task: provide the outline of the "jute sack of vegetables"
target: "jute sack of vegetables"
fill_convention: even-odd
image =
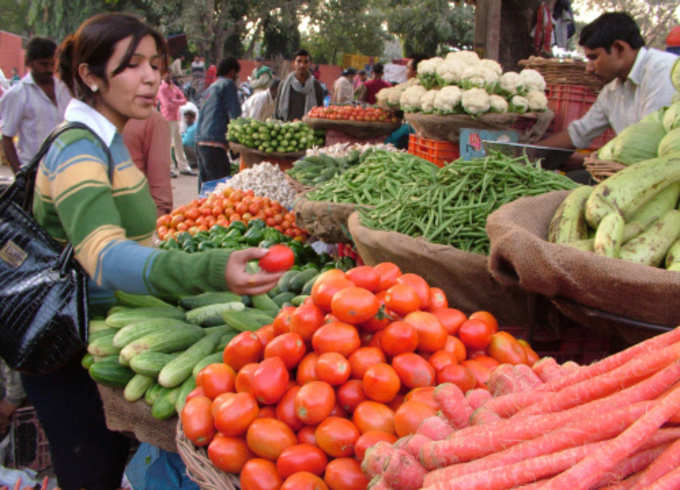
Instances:
[[[360,225],[359,214],[355,212],[349,217],[348,226],[360,255],[366,263],[372,265],[382,262],[394,262],[405,272],[417,273],[422,276],[432,285],[444,290],[451,304],[469,314],[479,310],[492,311],[501,323],[508,325],[528,325],[528,294],[515,285],[508,287],[504,287],[494,280],[488,270],[486,256],[480,254],[465,252],[450,246],[431,243],[421,238],[415,238],[401,233],[373,230]]]
[[[407,122],[412,125],[418,134],[429,138],[448,141],[456,143],[459,141],[460,130],[463,128],[473,128],[495,130],[508,129],[521,115],[517,113],[489,113],[474,117],[467,114],[456,114],[446,115],[411,113],[406,113],[404,117]]]
[[[347,228],[347,220],[351,213],[355,211],[355,204],[343,203],[336,203],[324,201],[315,201],[305,198],[307,191],[296,198],[293,210],[296,217],[296,223],[311,235],[328,243],[346,243],[350,242],[350,237]]]
[[[630,319],[670,327],[680,325],[680,304],[677,300],[680,294],[680,274],[675,272],[599,255],[572,247],[548,242],[547,238],[549,225],[557,208],[567,195],[569,191],[556,191],[535,197],[521,198],[500,208],[488,217],[486,228],[491,244],[489,267],[494,278],[502,284],[521,288],[552,298],[564,298],[585,306]]]
[[[175,440],[175,431],[177,423],[177,417],[161,420],[152,417],[150,408],[143,399],[132,403],[124,399],[122,389],[109,387],[97,383],[102,402],[107,428],[113,431],[133,433],[138,441],[149,443],[166,451],[177,452]]]

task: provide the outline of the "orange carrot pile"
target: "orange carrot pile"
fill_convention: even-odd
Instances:
[[[382,442],[375,451],[367,450],[362,467],[372,482],[369,488],[402,490],[423,488],[427,490],[464,489],[583,490],[601,488],[620,490],[639,488],[680,489],[680,426],[676,425],[680,419],[680,331],[679,327],[587,366],[580,366],[572,362],[560,365],[551,358],[539,359],[533,366],[501,364],[490,374],[483,393],[478,389],[463,393],[455,384],[442,384],[435,389],[434,398],[439,406],[439,414],[425,419],[415,433],[390,444]]]

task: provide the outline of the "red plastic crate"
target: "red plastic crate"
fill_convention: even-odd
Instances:
[[[458,159],[460,156],[459,146],[450,142],[427,138],[413,134],[409,134],[409,141],[408,152],[431,162],[440,167],[442,167],[446,164]]]
[[[11,418],[10,435],[10,446],[8,467],[15,468],[28,468],[39,472],[51,467],[51,460],[48,441],[42,428],[39,423],[34,407],[30,406],[26,406],[18,409],[14,412]]]

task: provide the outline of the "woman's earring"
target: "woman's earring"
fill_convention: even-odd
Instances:
[[[98,87],[97,85],[93,85],[91,86],[90,87],[91,91],[95,93],[98,91]]]

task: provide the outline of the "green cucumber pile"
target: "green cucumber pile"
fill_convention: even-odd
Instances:
[[[322,154],[316,155],[309,155],[295,162],[291,169],[285,171],[291,177],[302,184],[308,186],[316,186],[324,183],[339,175],[360,163],[361,155],[359,151],[353,150],[346,156],[338,157],[334,157]]]
[[[324,143],[311,127],[301,122],[285,122],[274,120],[260,121],[248,118],[236,118],[229,123],[227,134],[227,140],[267,153],[279,152],[278,153],[299,152]]]

